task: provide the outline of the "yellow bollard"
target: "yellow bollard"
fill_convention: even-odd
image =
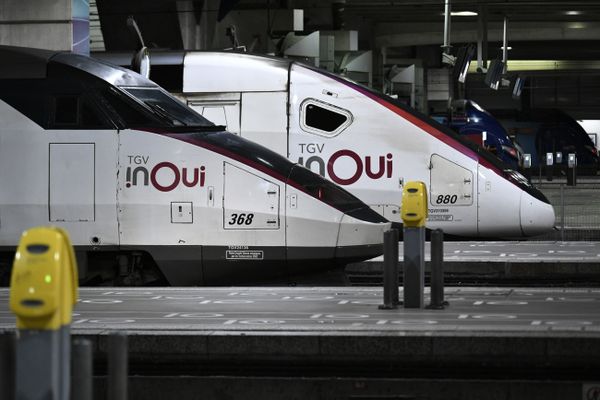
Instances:
[[[401,217],[405,226],[410,227],[424,227],[428,215],[427,198],[427,191],[425,183],[418,181],[412,181],[406,183],[403,190],[402,203]]]
[[[16,316],[18,333],[17,348],[17,366],[16,393],[18,399],[37,399],[49,393],[48,399],[68,400],[70,381],[70,326],[73,308],[76,303],[78,295],[78,282],[76,261],[71,243],[66,231],[56,227],[38,227],[27,230],[23,233],[16,253],[12,272],[9,305]]]

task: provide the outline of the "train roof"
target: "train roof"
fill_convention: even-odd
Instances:
[[[106,62],[75,53],[9,46],[0,46],[0,79],[41,79],[47,77],[47,67],[49,63],[54,62],[72,67],[97,77],[115,86],[150,87],[158,87],[155,83],[132,71]]]
[[[183,92],[187,93],[200,92],[224,92],[231,91],[235,92],[270,91],[287,91],[289,66],[293,61],[278,58],[249,54],[229,52],[190,52],[185,55],[184,59],[183,82]],[[216,75],[223,75],[228,79],[222,80],[215,85],[210,77]]]

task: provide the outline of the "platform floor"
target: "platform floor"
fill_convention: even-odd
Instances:
[[[129,336],[130,399],[260,398],[265,399],[539,399],[583,398],[600,387],[600,288],[489,288],[447,287],[444,296],[450,304],[445,310],[408,309],[380,310],[383,289],[346,287],[232,287],[228,288],[81,288],[71,327],[74,336],[91,339],[94,347],[96,383],[95,395],[103,399],[105,387],[107,336],[113,332],[127,332]],[[15,320],[8,310],[8,290],[0,291],[0,331],[14,331]]]
[[[431,335],[461,332],[472,334],[484,333],[494,335],[509,332],[525,335],[551,335],[565,331],[574,336],[600,336],[600,288],[494,288],[450,287],[445,289],[445,299],[451,304],[443,310],[410,309],[382,310],[377,308],[383,301],[382,288],[316,287],[289,288],[285,287],[234,287],[225,288],[81,288],[79,301],[75,309],[72,327],[74,333],[101,333],[107,330],[118,330],[156,332],[198,331],[255,332],[365,332],[374,336],[392,332],[418,332]],[[0,329],[14,327],[14,317],[8,310],[8,289],[0,289]],[[430,300],[426,288],[425,305]]]
[[[532,286],[554,284],[567,284],[572,283],[578,286],[600,286],[600,242],[596,241],[589,242],[575,241],[501,241],[449,242],[443,243],[444,255],[444,270],[447,281],[454,284],[495,285],[507,285]],[[383,266],[383,257],[381,256],[367,261],[348,265],[345,271],[351,285],[362,286],[374,285],[381,286]],[[427,265],[430,259],[430,242],[425,243],[425,258]],[[402,241],[399,245],[399,261],[402,265],[404,250]]]

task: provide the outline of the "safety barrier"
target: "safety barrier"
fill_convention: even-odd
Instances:
[[[535,238],[539,240],[600,240],[600,196],[600,178],[580,178],[575,186],[569,186],[564,178],[555,178],[552,182],[536,179],[532,179],[532,184],[546,196],[554,208],[556,218],[555,225],[558,231]]]
[[[401,217],[403,221],[404,271],[403,270],[404,297],[403,301],[399,301],[398,278],[398,231],[394,229],[384,232],[384,276],[383,293],[384,303],[378,307],[386,310],[395,309],[401,304],[406,308],[423,308],[424,298],[424,274],[425,258],[424,254],[425,240],[425,222],[427,218],[427,191],[426,186],[422,181],[407,182],[403,190]],[[443,309],[448,303],[444,301],[443,256],[443,230],[437,229],[431,233],[431,269],[431,294],[428,309]]]

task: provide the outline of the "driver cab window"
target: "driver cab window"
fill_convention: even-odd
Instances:
[[[53,103],[53,109],[51,114],[50,129],[100,129],[109,127],[108,123],[100,116],[98,111],[91,106],[87,101],[80,96],[76,95],[55,95]]]
[[[310,133],[332,137],[338,135],[352,123],[352,114],[348,111],[324,102],[313,99],[307,99],[301,105],[300,120],[302,129]]]

